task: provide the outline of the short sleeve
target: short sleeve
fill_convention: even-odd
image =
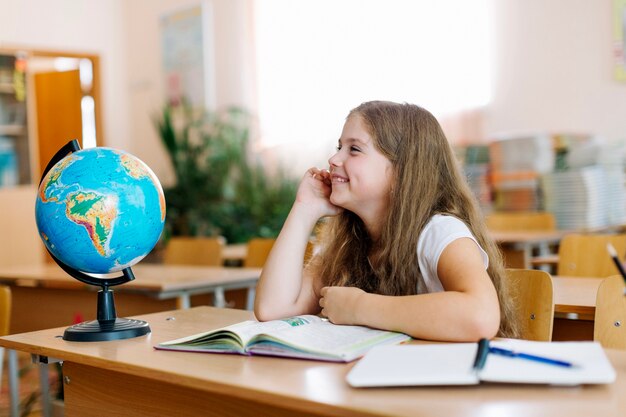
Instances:
[[[437,268],[439,259],[444,249],[452,242],[457,239],[466,237],[472,239],[477,245],[481,254],[485,268],[487,269],[489,262],[488,255],[478,243],[473,235],[465,223],[455,217],[446,215],[434,215],[424,228],[418,240],[417,251],[419,266],[424,282],[418,288],[418,293],[428,293],[445,291],[437,274]]]

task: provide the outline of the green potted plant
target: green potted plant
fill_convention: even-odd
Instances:
[[[245,242],[252,237],[275,237],[280,230],[295,196],[297,181],[289,177],[279,168],[277,174],[270,176],[260,163],[251,163],[248,156],[249,122],[250,118],[247,112],[239,108],[230,108],[223,112],[212,112],[194,109],[185,103],[177,105],[166,105],[155,122],[162,142],[167,151],[175,173],[176,183],[164,190],[167,204],[166,236],[224,236],[229,243]]]

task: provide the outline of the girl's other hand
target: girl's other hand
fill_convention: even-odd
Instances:
[[[355,325],[359,325],[357,309],[360,298],[367,293],[357,287],[344,287],[334,286],[332,287],[322,287],[320,294],[319,305],[322,309],[321,314],[326,317],[334,324]]]
[[[330,197],[332,190],[331,177],[329,171],[325,169],[313,168],[309,169],[306,173],[299,186],[296,197],[296,203],[300,203],[309,206],[314,207],[319,217],[338,215],[343,209],[330,203]]]

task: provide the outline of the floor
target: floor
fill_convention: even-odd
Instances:
[[[22,417],[36,417],[41,416],[41,410],[39,388],[39,373],[36,365],[32,364],[30,355],[21,352],[17,354],[20,372],[20,379],[19,384],[20,412]],[[9,417],[10,403],[8,377],[8,364],[6,361],[6,351],[5,353],[5,362],[3,368],[0,389],[0,417]],[[50,393],[56,393],[60,385],[58,381],[58,372],[56,366],[50,366]]]

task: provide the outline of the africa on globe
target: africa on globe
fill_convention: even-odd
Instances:
[[[35,211],[37,226],[41,237],[48,250],[59,260],[72,268],[85,272],[103,274],[122,270],[135,264],[145,257],[155,246],[163,230],[165,218],[165,201],[162,188],[156,176],[148,166],[136,157],[126,152],[112,148],[96,147],[73,152],[54,165],[41,182],[38,192]]]

